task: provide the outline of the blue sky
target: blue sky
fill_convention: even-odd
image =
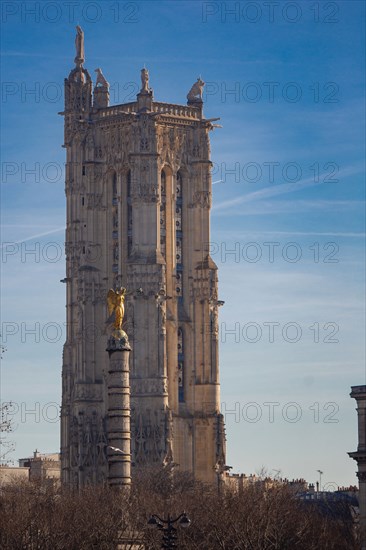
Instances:
[[[205,2],[86,2],[52,2],[2,2],[2,263],[2,331],[7,350],[1,365],[1,398],[14,401],[14,458],[28,455],[37,447],[44,452],[56,451],[60,443],[56,406],[60,403],[62,346],[65,335],[65,305],[63,241],[65,220],[63,126],[63,80],[73,68],[75,25],[80,24],[85,32],[86,66],[94,79],[94,68],[101,67],[110,84],[113,104],[132,100],[139,84],[140,68],[146,63],[156,100],[185,104],[187,91],[200,74],[206,84],[204,112],[207,118],[221,117],[211,137],[213,168],[212,256],[219,268],[220,298],[226,302],[220,313],[221,400],[227,428],[228,464],[241,473],[281,470],[283,476],[318,480],[317,469],[324,471],[323,483],[329,486],[356,483],[355,465],[346,454],[357,446],[357,420],[354,401],[349,398],[350,385],[365,384],[364,238],[365,232],[364,149],[364,2],[357,2]]]

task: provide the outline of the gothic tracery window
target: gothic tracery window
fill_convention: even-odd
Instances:
[[[160,216],[160,246],[161,252],[164,258],[166,257],[166,175],[163,169],[161,173],[161,193]]]
[[[119,245],[118,222],[118,203],[117,180],[117,174],[114,172],[112,176],[112,271],[114,274],[118,274],[119,252]]]
[[[182,177],[180,172],[178,170],[176,178],[176,191],[175,214],[175,251],[176,273],[176,292],[178,299],[178,303],[183,304],[183,235],[182,212],[183,202]],[[178,327],[178,351],[178,398],[179,402],[185,402],[184,387],[184,337],[182,327]]]
[[[131,189],[131,172],[129,169],[127,176],[127,242],[128,256],[132,255],[131,254],[132,248],[132,231],[133,227],[132,216],[132,212]]]
[[[182,303],[183,297],[182,277],[183,265],[183,249],[182,242],[183,238],[182,217],[182,204],[183,200],[182,193],[182,179],[181,174],[178,170],[176,181],[176,197],[175,220],[175,233],[176,231],[175,240],[175,249],[176,271],[176,293],[178,297],[178,301]]]
[[[179,402],[184,402],[185,399],[184,394],[184,352],[183,331],[181,327],[179,327],[178,330],[177,358],[178,360],[178,398]]]

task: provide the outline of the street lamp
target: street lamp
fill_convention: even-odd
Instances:
[[[173,525],[178,522],[181,527],[185,528],[189,527],[191,521],[185,511],[178,516],[178,517],[174,519],[168,513],[168,518],[165,520],[154,514],[150,518],[147,523],[149,528],[156,528],[163,531],[162,545],[161,548],[169,550],[177,548],[175,541],[178,539],[176,534],[177,530]]]
[[[319,474],[319,492],[321,492],[321,477],[324,472],[320,470],[317,470],[317,471]]]

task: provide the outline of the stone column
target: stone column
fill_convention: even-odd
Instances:
[[[356,460],[358,468],[357,476],[359,481],[359,518],[361,538],[361,546],[362,550],[366,550],[366,385],[360,386],[352,386],[350,396],[356,399],[357,403],[358,425],[358,446],[357,451],[348,453],[350,457]]]
[[[150,91],[142,91],[138,94],[137,95],[137,108],[139,113],[142,112],[148,112],[152,111],[153,94],[152,90],[148,90]]]
[[[120,330],[120,339],[112,335],[109,339],[107,349],[109,356],[109,364],[107,376],[107,434],[108,446],[107,450],[108,464],[108,482],[109,486],[114,487],[120,490],[129,489],[131,482],[131,438],[130,415],[130,392],[129,369],[129,354],[131,350],[126,333]]]

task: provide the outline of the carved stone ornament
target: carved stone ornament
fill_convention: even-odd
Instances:
[[[102,211],[105,210],[105,206],[103,204],[103,194],[101,193],[88,193],[87,196],[87,208],[89,209],[98,210]]]
[[[158,462],[162,463],[167,452],[167,438],[166,413],[163,411],[153,411],[147,410],[144,412],[133,410],[132,413],[133,421],[132,446],[134,449],[134,456],[136,464],[142,464]]]
[[[164,376],[164,378],[134,379],[131,379],[130,383],[131,385],[131,393],[134,395],[142,394],[149,395],[153,394],[158,395],[162,395],[167,393],[167,380]]]
[[[195,191],[193,195],[192,201],[189,205],[190,208],[198,207],[203,208],[207,208],[207,209],[211,208],[211,193],[207,191]]]
[[[74,391],[74,400],[100,401],[102,398],[102,386],[98,384],[76,384]]]
[[[110,352],[119,351],[130,351],[131,349],[129,343],[127,334],[122,330],[117,331],[115,330],[112,336],[108,340],[108,342],[106,351]]]

